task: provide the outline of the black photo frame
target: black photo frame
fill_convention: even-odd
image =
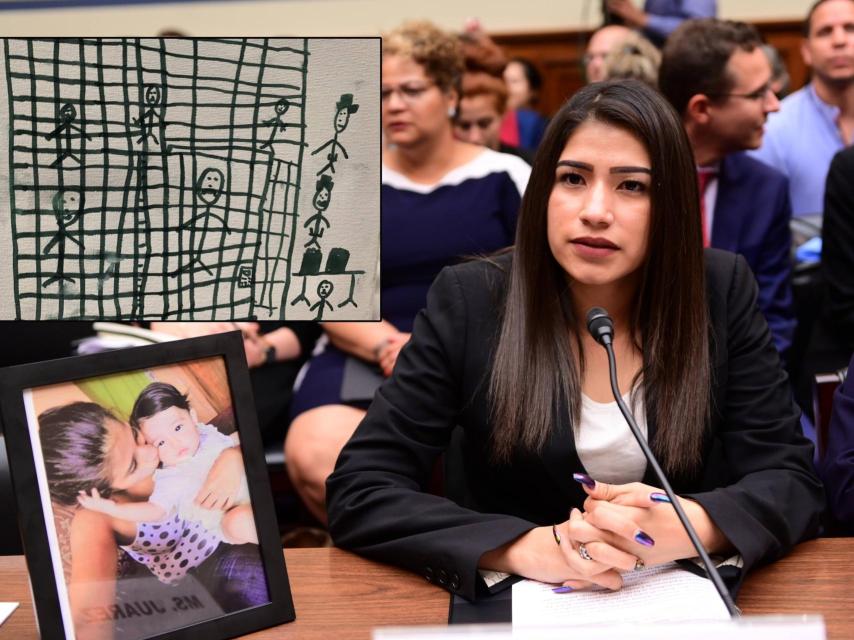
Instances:
[[[110,624],[115,638],[187,640],[200,637],[213,640],[225,639],[292,621],[295,615],[275,514],[240,331],[0,369],[0,408],[22,538],[41,638],[80,638],[92,631],[91,624]],[[223,412],[238,435],[248,489],[249,518],[254,518],[258,555],[252,543],[227,543],[223,527],[207,530],[204,535],[222,537],[214,550],[203,549],[198,555],[214,552],[198,567],[217,567],[203,579],[189,573],[174,584],[162,583],[151,568],[121,548],[117,537],[117,566],[112,606],[72,610],[70,591],[88,598],[87,582],[70,584],[70,555],[61,546],[57,495],[59,483],[49,480],[43,453],[56,449],[54,441],[45,450],[38,418],[53,409],[65,410],[70,404],[84,402],[72,397],[95,380],[98,392],[111,386],[102,377],[118,375],[124,380],[142,374],[154,380],[186,375],[196,395],[206,397],[208,415],[218,408],[208,395],[212,385],[205,375],[216,379],[218,397],[232,406]],[[177,546],[163,552],[172,554],[191,540],[183,518],[173,531]],[[72,510],[68,530],[82,507],[63,505]],[[132,545],[140,542],[144,525],[137,525]],[[143,574],[135,577],[122,574],[122,566],[130,564],[131,574]],[[109,402],[90,401],[114,413]],[[137,457],[140,440],[132,441],[133,456]],[[143,438],[142,430],[130,430],[133,438]],[[110,433],[123,434],[120,428],[112,425]],[[235,597],[228,599],[216,595],[228,592]],[[187,387],[190,403],[198,402]],[[248,585],[263,585],[267,586],[249,591]]]

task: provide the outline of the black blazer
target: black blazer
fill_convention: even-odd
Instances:
[[[576,452],[569,418],[558,422],[540,455],[519,455],[508,465],[494,465],[489,460],[490,408],[486,391],[510,255],[493,264],[481,261],[443,269],[429,292],[426,309],[417,315],[410,343],[402,350],[392,377],[379,389],[365,418],[342,452],[326,486],[330,531],[336,544],[375,559],[403,566],[471,600],[482,587],[476,565],[483,553],[511,541],[533,527],[565,521],[570,507],[581,507],[586,495],[572,478],[573,472],[584,470]],[[704,466],[698,478],[690,482],[672,480],[675,490],[698,501],[742,555],[745,568],[779,557],[799,541],[816,534],[823,503],[822,488],[811,467],[812,445],[800,433],[798,413],[765,320],[756,306],[757,287],[745,259],[719,250],[705,251],[714,383],[711,431],[703,454]],[[424,492],[436,459],[448,445],[454,425],[462,426],[464,469],[469,494],[465,506]],[[649,468],[643,481],[658,485]],[[649,439],[654,438],[655,424],[648,418]]]

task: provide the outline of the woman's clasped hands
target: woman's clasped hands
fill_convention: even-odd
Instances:
[[[661,489],[641,483],[614,485],[595,481],[585,474],[574,474],[574,479],[581,484],[588,496],[581,510],[573,507],[567,520],[551,527],[540,527],[528,532],[507,548],[515,572],[530,578],[559,585],[554,590],[560,594],[598,586],[613,590],[622,588],[621,573],[697,555],[693,546],[666,494]],[[729,542],[698,503],[678,497],[707,552],[722,553],[730,550]],[[539,566],[533,567],[533,549],[538,549]]]

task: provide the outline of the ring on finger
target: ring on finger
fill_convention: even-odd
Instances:
[[[582,559],[589,561],[592,561],[593,559],[586,547],[585,543],[580,543],[577,550]]]
[[[634,568],[634,571],[639,571],[644,569],[645,568],[645,564],[643,560],[639,558],[636,561]]]

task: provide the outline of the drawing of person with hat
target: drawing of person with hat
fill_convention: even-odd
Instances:
[[[338,140],[338,136],[346,129],[349,123],[350,115],[358,111],[359,105],[353,102],[354,94],[347,93],[342,95],[336,104],[336,112],[334,120],[335,132],[333,138],[329,140],[312,152],[313,156],[329,146],[329,151],[326,157],[328,161],[317,173],[317,175],[323,174],[328,169],[333,173],[335,172],[334,163],[339,159],[335,149],[339,149],[346,159],[349,157],[345,148]]]

